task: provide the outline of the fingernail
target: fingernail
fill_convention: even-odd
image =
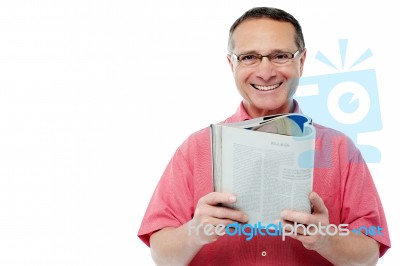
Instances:
[[[229,199],[231,202],[235,202],[236,201],[236,197],[234,196],[230,196]]]
[[[245,215],[243,216],[245,221],[248,221],[249,219],[247,215]]]

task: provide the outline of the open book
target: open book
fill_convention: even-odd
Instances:
[[[242,210],[248,215],[250,224],[261,222],[264,226],[280,218],[280,212],[284,209],[303,211],[310,213],[311,208],[308,196],[312,189],[314,160],[315,132],[311,118],[301,114],[291,113],[257,118],[237,123],[217,124],[211,124],[212,144],[213,174],[214,190],[218,192],[229,192],[237,195],[237,202],[228,207]]]

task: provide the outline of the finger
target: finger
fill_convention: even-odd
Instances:
[[[291,233],[289,235],[293,234],[306,235],[307,230],[307,226],[303,224],[288,222],[290,221],[283,220],[285,221],[281,221],[281,226],[284,231]]]
[[[220,225],[226,227],[227,225],[236,223],[238,222],[230,219],[223,219],[210,217],[206,223],[210,224],[214,226],[216,226]]]
[[[295,222],[299,224],[303,224],[307,225],[313,223],[314,223],[314,219],[312,215],[304,212],[295,211],[291,210],[285,210],[281,212],[281,218],[284,220],[286,220],[294,223]]]
[[[212,192],[204,196],[200,199],[198,203],[201,204],[213,205],[217,205],[221,203],[232,203],[236,202],[236,196],[232,194],[228,193],[216,192]]]
[[[236,224],[238,223],[228,219],[220,219],[209,217],[207,220],[200,224],[196,226],[190,225],[189,232],[190,233],[194,232],[195,234],[200,235],[212,236],[216,235],[221,236],[226,234],[226,229],[229,224]]]
[[[309,236],[302,235],[298,234],[290,234],[292,235],[287,235],[290,237],[294,239],[298,240],[303,243],[304,242],[308,239],[309,239]]]
[[[327,213],[327,209],[324,203],[324,202],[320,196],[315,192],[311,192],[309,196],[309,198],[314,210],[314,213]]]
[[[291,235],[288,237],[290,237],[297,240],[301,242],[304,247],[308,249],[313,249],[313,246],[315,246],[316,242],[315,238],[311,236],[297,235]]]
[[[239,222],[244,223],[248,221],[248,219],[247,215],[243,212],[239,210],[236,210],[225,207],[220,206],[216,206],[206,205],[208,206],[204,206],[204,210],[206,211],[209,216],[221,219],[226,219]]]
[[[215,230],[217,234],[221,236],[226,234],[226,230],[232,232],[233,228],[228,228],[227,230],[228,225],[237,223],[238,222],[228,219],[216,219],[217,224],[213,225],[215,226]]]

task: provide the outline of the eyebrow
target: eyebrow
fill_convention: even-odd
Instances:
[[[238,55],[251,54],[262,54],[255,50],[249,50],[251,51],[247,51],[239,53],[238,54]],[[267,54],[277,53],[284,52],[289,52],[290,50],[291,49],[286,50],[280,49],[274,49],[268,53]]]

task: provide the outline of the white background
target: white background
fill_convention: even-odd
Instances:
[[[383,125],[383,131],[363,136],[363,140],[378,147],[382,153],[382,163],[369,165],[387,214],[393,247],[380,261],[380,265],[395,265],[399,258],[398,240],[400,235],[397,225],[400,220],[398,187],[398,156],[394,153],[399,147],[396,128],[399,89],[398,80],[398,15],[393,1],[272,1],[131,1],[113,0],[95,1],[81,0],[59,1],[1,1],[0,6],[0,265],[151,265],[149,250],[136,236],[149,199],[168,161],[179,144],[192,132],[224,119],[235,111],[240,101],[225,57],[228,31],[234,20],[250,7],[265,5],[282,8],[294,15],[302,24],[308,50],[305,76],[334,72],[313,58],[319,49],[336,63],[340,64],[337,39],[349,39],[348,59],[353,60],[369,47],[374,55],[356,69],[376,69]]]

